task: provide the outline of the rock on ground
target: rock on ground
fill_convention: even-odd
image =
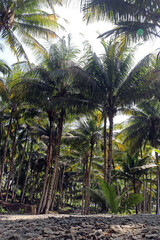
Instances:
[[[91,215],[87,216],[77,215],[0,215],[0,240],[46,240],[85,240],[83,239],[90,240],[140,240],[155,239],[160,240],[160,216],[152,215],[129,215],[125,216],[99,215]]]

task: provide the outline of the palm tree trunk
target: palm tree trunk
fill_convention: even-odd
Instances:
[[[53,210],[55,201],[56,193],[58,185],[59,175],[59,171],[58,169],[56,176],[54,188],[54,191],[52,197],[51,210]]]
[[[39,179],[40,173],[40,171],[36,174],[35,170],[34,172],[33,181],[31,190],[29,195],[29,199],[31,202],[32,204],[33,200],[34,192],[37,187],[37,179]]]
[[[33,146],[33,141],[32,139],[31,144],[30,152],[29,156],[27,168],[25,178],[24,184],[21,197],[21,203],[24,203],[25,190],[26,190],[28,175],[30,169],[31,161]]]
[[[62,133],[63,127],[63,123],[64,111],[62,108],[60,115],[59,123],[58,126],[58,130],[57,143],[55,159],[53,172],[51,180],[50,188],[49,191],[46,205],[45,209],[45,213],[47,214],[49,210],[51,205],[52,195],[55,179],[58,169],[59,161],[60,148]]]
[[[51,159],[50,164],[50,170],[49,168],[48,178],[46,186],[46,192],[44,197],[42,206],[41,211],[41,213],[44,213],[44,210],[46,205],[48,194],[51,181],[52,172],[53,166],[53,157],[54,159],[53,155],[54,157],[56,146],[55,148],[56,143],[56,139],[55,137],[54,143],[52,145],[52,152],[50,158]]]
[[[7,187],[7,189],[5,201],[9,201],[8,200],[9,187],[10,179],[12,179],[12,200],[13,202],[14,194],[14,157],[16,145],[16,140],[18,125],[17,126],[16,124],[15,129],[14,137],[12,145],[12,150],[10,162],[10,170],[8,178]]]
[[[106,131],[107,125],[107,119],[105,115],[104,120],[104,181],[107,181],[107,155],[106,157],[107,149],[107,140],[106,142],[107,135]]]
[[[158,164],[159,164],[158,152],[157,154],[155,151],[155,156],[157,167],[157,199],[156,210],[156,214],[159,215],[160,211],[160,201],[159,203],[160,199],[159,199],[160,197],[160,191],[159,193],[160,189],[160,168]],[[153,139],[153,147],[157,148],[157,143],[156,139]],[[155,133],[155,128],[154,131]],[[154,135],[155,137],[155,134]]]
[[[46,204],[49,190],[50,182],[51,182],[52,170],[52,166],[50,166],[49,173],[48,174],[48,178],[46,186],[46,191],[43,201],[41,209],[41,213],[44,213],[44,211]]]
[[[159,203],[160,199],[160,168],[158,165],[157,167],[157,199],[156,214],[159,215],[160,213],[160,201]],[[156,163],[159,164],[158,153],[155,153],[156,159]]]
[[[24,144],[22,156],[20,160],[19,168],[18,169],[18,173],[16,181],[15,189],[13,202],[17,201],[16,200],[16,194],[18,187],[20,175],[23,163],[25,155],[26,145],[27,147],[27,141],[28,135],[27,135],[25,140],[25,144]]]
[[[144,198],[143,205],[143,212],[145,215],[146,209],[146,189],[145,178],[143,174],[143,194]]]
[[[64,169],[62,169],[60,170],[59,179],[59,188],[60,202],[60,206],[62,209],[63,205],[63,190],[64,176]],[[56,182],[55,183],[56,185]]]
[[[151,215],[152,211],[152,171],[150,168],[150,191],[149,204],[149,212]]]
[[[51,156],[52,142],[52,132],[53,120],[53,116],[54,115],[50,114],[48,115],[50,124],[49,135],[49,141],[47,153],[46,160],[46,165],[45,172],[44,181],[42,193],[38,209],[38,213],[37,211],[38,214],[42,213],[42,209],[43,203],[45,197],[47,184],[49,171],[49,168]]]
[[[85,167],[86,163],[85,165],[85,159],[83,159],[82,163],[83,161],[83,179],[82,192],[82,209],[81,213],[83,216],[84,212],[84,208],[85,194],[85,189],[84,191],[85,187]]]
[[[84,214],[86,214],[87,210],[87,206],[88,208],[87,203],[88,194],[87,196],[88,191],[87,193],[86,188],[88,184],[88,153],[85,158],[85,189],[84,187],[85,195],[85,199],[84,210]]]
[[[6,138],[4,143],[3,154],[1,165],[0,172],[0,198],[2,198],[2,183],[4,168],[5,160],[7,152],[8,142],[9,135],[11,127],[12,120],[13,116],[13,108],[11,114],[11,115],[8,127],[7,132]]]
[[[94,146],[91,142],[91,148],[90,159],[87,173],[86,180],[86,187],[89,188],[90,188],[90,180],[91,170],[93,155],[93,146]],[[86,192],[85,203],[85,214],[88,215],[89,213],[90,199],[90,195],[89,191]]]
[[[113,131],[113,114],[110,114],[109,117],[109,136],[108,151],[108,165],[107,180],[110,185],[111,183],[111,172],[112,156],[112,147]]]
[[[133,187],[135,195],[137,192],[136,183],[136,179],[133,173]],[[138,205],[136,205],[136,214],[138,214]]]

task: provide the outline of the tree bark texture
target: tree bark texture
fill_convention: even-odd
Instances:
[[[38,209],[38,213],[37,211],[38,214],[42,213],[42,209],[43,203],[45,197],[47,184],[49,171],[51,157],[52,151],[51,152],[52,146],[52,131],[53,123],[53,119],[50,115],[49,113],[50,130],[49,128],[49,140],[47,152],[46,161],[46,165],[45,172],[44,181],[42,193]]]
[[[108,151],[108,165],[107,176],[107,180],[110,185],[111,183],[111,173],[112,157],[112,147],[113,131],[113,116],[111,113],[109,116],[109,136]]]
[[[104,121],[104,181],[108,182],[107,181],[107,140],[106,137],[107,139],[107,134],[106,130],[107,126],[107,120],[105,116]]]
[[[24,203],[25,189],[26,191],[27,182],[28,174],[30,169],[31,161],[32,154],[33,148],[33,139],[31,142],[30,152],[28,162],[26,173],[25,178],[24,184],[21,197],[21,203]]]
[[[50,186],[47,199],[45,210],[46,215],[47,214],[49,210],[51,205],[52,195],[54,184],[55,179],[58,168],[59,162],[60,147],[62,134],[63,126],[63,119],[64,115],[64,111],[62,108],[60,115],[58,127],[58,131],[57,142],[55,158],[54,165],[53,173],[52,174]]]
[[[8,144],[8,140],[10,132],[11,126],[13,115],[13,108],[11,114],[11,115],[9,123],[7,130],[7,134],[5,140],[3,151],[3,155],[1,163],[0,174],[0,196],[2,199],[2,182],[4,170],[4,166],[6,157]]]

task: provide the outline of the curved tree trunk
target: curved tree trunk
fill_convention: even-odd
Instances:
[[[109,136],[108,151],[108,164],[107,179],[108,183],[111,184],[111,172],[112,156],[112,147],[113,131],[113,114],[110,114],[109,117]]]

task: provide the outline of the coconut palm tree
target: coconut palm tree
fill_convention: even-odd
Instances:
[[[107,37],[113,34],[117,36],[127,36],[128,39],[137,40],[143,37],[143,40],[147,40],[151,37],[155,36],[160,37],[159,33],[160,15],[160,4],[158,0],[145,1],[141,1],[135,0],[136,1],[124,0],[120,1],[112,0],[101,0],[103,1],[97,0],[83,0],[81,5],[84,15],[84,19],[88,22],[95,20],[108,20],[108,19],[116,25],[115,28],[100,35],[102,37]]]
[[[145,146],[148,142],[152,147],[156,148],[160,145],[158,140],[160,135],[160,104],[158,100],[154,99],[150,100],[146,100],[142,102],[137,105],[138,108],[132,109],[132,112],[133,116],[126,121],[130,124],[121,132],[126,134],[125,141],[126,142],[130,142],[133,151],[141,146]],[[158,165],[159,163],[158,153],[155,153],[155,157],[157,166],[157,206],[156,213],[159,214],[159,188],[160,170]]]
[[[41,49],[41,51],[45,48],[37,41],[37,37],[45,39],[56,37],[58,35],[54,32],[58,27],[62,27],[57,23],[58,17],[53,8],[55,4],[61,5],[63,1],[51,0],[52,1],[47,0],[43,1],[31,0],[23,1],[25,0],[2,0],[0,3],[0,29],[1,39],[4,39],[5,44],[9,46],[10,50],[14,52],[18,59],[23,55],[28,61],[28,57],[23,43],[27,46],[31,47],[32,50],[35,51],[35,49]],[[47,12],[47,8],[53,9],[51,13]]]
[[[145,97],[146,91],[148,95],[147,86],[145,83],[145,77],[150,70],[151,70],[151,66],[149,64],[149,60],[150,56],[147,56],[143,59],[132,69],[133,53],[126,46],[122,46],[121,42],[113,42],[112,39],[109,43],[105,43],[102,39],[103,48],[105,53],[99,58],[92,50],[90,46],[88,48],[85,54],[85,69],[88,74],[95,82],[96,87],[93,91],[91,96],[93,102],[97,108],[103,112],[104,116],[109,118],[109,131],[108,154],[108,168],[107,177],[109,184],[111,180],[112,147],[113,127],[113,121],[114,117],[118,111],[122,111],[123,107],[128,104],[132,103],[138,99]]]
[[[48,212],[51,202],[51,198],[59,160],[60,146],[61,141],[63,124],[65,115],[70,112],[71,113],[76,112],[74,111],[81,112],[84,108],[84,106],[88,106],[84,98],[82,98],[82,92],[78,89],[78,85],[83,82],[83,77],[82,79],[78,78],[80,73],[85,74],[84,71],[77,67],[73,61],[76,57],[78,51],[70,45],[70,35],[68,41],[68,47],[64,39],[60,40],[57,44],[52,45],[49,52],[46,51],[42,58],[41,65],[34,68],[22,77],[22,81],[16,85],[15,89],[22,93],[22,101],[32,104],[43,110],[47,115],[50,125],[48,147],[46,159],[46,169],[43,190],[39,208],[39,212],[44,212],[42,211]],[[48,180],[48,176],[51,162],[54,157],[54,168],[52,173],[50,188],[47,194],[46,189]],[[56,136],[54,140],[52,134],[54,127],[55,127],[58,134]],[[47,195],[47,201],[44,205],[45,199]],[[53,126],[54,122],[56,124]]]
[[[97,124],[97,120],[92,117],[88,117],[85,119],[80,119],[80,121],[78,121],[77,125],[74,130],[70,131],[66,136],[67,139],[70,140],[71,146],[74,148],[78,148],[81,153],[81,156],[83,164],[83,179],[82,200],[82,213],[85,214],[89,214],[90,199],[89,192],[84,190],[86,190],[86,188],[90,188],[90,184],[91,172],[93,160],[95,153],[96,144],[101,140],[101,129],[102,131],[101,125]],[[85,206],[83,206],[83,202],[85,199]]]

